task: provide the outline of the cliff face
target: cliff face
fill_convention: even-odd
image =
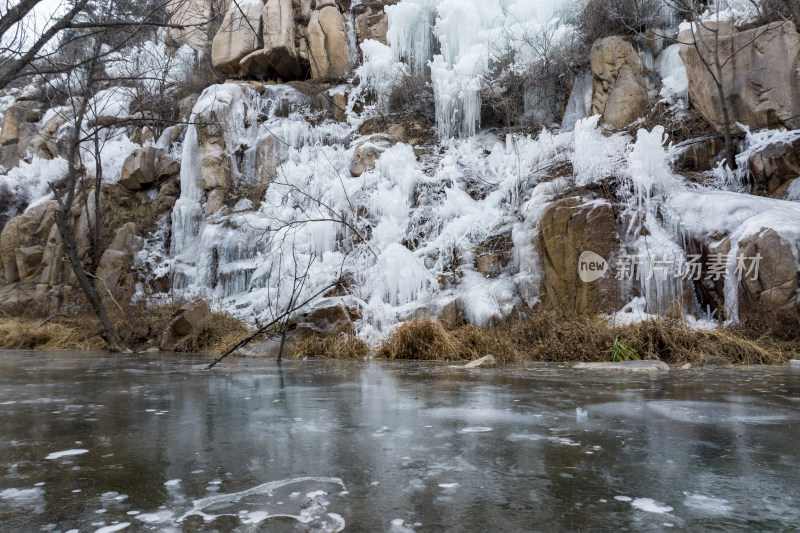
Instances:
[[[318,320],[311,327],[334,330],[344,321],[366,339],[379,339],[397,322],[421,315],[485,324],[527,307],[574,313],[610,313],[625,321],[681,310],[693,321],[738,320],[754,313],[778,313],[792,321],[800,318],[800,196],[799,131],[758,130],[741,138],[735,171],[718,166],[720,142],[685,133],[692,105],[716,128],[708,78],[694,66],[690,50],[617,37],[600,39],[591,47],[590,70],[576,72],[558,117],[532,109],[538,104],[552,106],[539,90],[523,95],[526,106],[516,127],[480,129],[496,65],[486,59],[488,51],[511,51],[511,67],[532,60],[488,24],[507,16],[508,27],[551,27],[562,37],[576,30],[559,20],[558,9],[525,10],[519,1],[506,13],[492,3],[459,11],[450,3],[251,0],[229,5],[216,35],[168,32],[169,44],[209,49],[214,66],[232,78],[181,101],[174,114],[187,123],[171,126],[156,140],[138,125],[119,124],[120,111],[109,105],[106,114],[116,139],[102,190],[103,239],[93,243],[93,202],[80,201],[72,217],[82,258],[97,276],[98,289],[120,300],[205,297],[217,308],[251,319],[269,318],[317,293],[322,294],[301,312],[339,309],[341,320]],[[0,233],[0,309],[51,314],[78,303],[73,276],[64,263],[45,183],[58,180],[66,165],[59,142],[73,118],[24,91],[3,99],[2,160],[5,167],[3,209],[11,216]],[[793,27],[775,29],[783,38],[756,41],[758,55],[783,58],[799,51]],[[780,110],[799,108],[793,77],[761,77],[763,94],[780,95]],[[791,119],[766,109],[764,99],[739,99],[735,108],[750,117],[749,126],[774,115],[793,128]],[[734,95],[753,84],[750,68],[734,66],[727,74]],[[431,115],[414,111],[430,89],[434,109]],[[207,6],[198,2],[193,12],[173,12],[174,19],[204,14]],[[562,122],[560,126],[528,127],[543,115]]]

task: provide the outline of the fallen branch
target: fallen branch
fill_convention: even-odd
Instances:
[[[45,325],[51,321],[57,318],[61,317],[65,317],[67,316],[63,313],[58,313],[54,314],[46,318],[36,325],[33,329],[37,329]]]
[[[301,303],[292,307],[280,315],[276,318],[260,328],[252,334],[238,342],[224,353],[212,361],[205,369],[210,370],[230,354],[249,343],[272,326],[279,322],[295,311],[303,307],[324,293],[340,284],[339,279],[335,282],[325,287]]]

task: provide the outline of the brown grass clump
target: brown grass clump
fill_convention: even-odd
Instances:
[[[341,334],[333,336],[311,336],[296,340],[291,343],[289,350],[289,357],[296,359],[310,358],[314,357],[340,359],[363,359],[368,355],[369,349],[365,342],[351,334]]]
[[[93,324],[81,318],[71,318],[63,319],[57,323],[52,321],[40,326],[42,321],[19,318],[2,318],[0,322],[0,348],[26,350],[38,349],[43,350],[79,350],[102,349],[105,344],[97,333],[96,320]]]
[[[419,319],[403,323],[378,350],[378,355],[389,359],[446,360],[473,360],[490,353],[500,362],[531,361],[552,362],[611,361],[616,347],[623,346],[639,359],[658,359],[668,363],[701,365],[711,357],[722,357],[735,364],[783,364],[800,352],[800,345],[765,334],[756,334],[742,328],[729,327],[712,330],[695,330],[678,318],[664,318],[630,325],[616,326],[606,318],[601,316],[568,315],[552,312],[535,312],[526,318],[488,328],[481,328],[471,325],[448,329],[442,323],[428,319]]]
[[[248,335],[249,330],[242,322],[235,318],[221,313],[211,313],[208,319],[202,322],[196,330],[184,337],[179,338],[176,344],[175,351],[182,352],[202,353],[212,355],[220,355],[240,340]]]
[[[378,351],[378,356],[393,359],[410,359],[438,361],[473,360],[490,353],[494,355],[498,360],[506,362],[517,360],[517,352],[514,344],[503,337],[498,330],[468,325],[449,330],[440,322],[429,319],[418,319],[401,324]]]

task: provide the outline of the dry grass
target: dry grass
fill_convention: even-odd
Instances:
[[[378,350],[378,356],[393,359],[444,360],[451,361],[476,359],[490,353],[501,361],[507,362],[517,360],[518,356],[515,346],[496,329],[480,328],[473,325],[467,325],[449,330],[440,322],[429,319],[417,319],[402,324]]]
[[[0,321],[0,348],[26,350],[38,349],[43,350],[78,350],[101,349],[106,345],[97,334],[96,321],[92,324],[87,320],[80,318],[65,318],[58,322],[52,321],[40,326],[41,320],[32,320],[21,318],[7,318],[3,317]]]
[[[93,349],[103,349],[106,345],[97,333],[97,319],[95,315],[89,313],[72,317],[58,317],[39,327],[41,320],[15,317],[0,317],[0,349],[74,350]],[[124,345],[134,351],[140,351],[159,346],[163,330],[179,304],[149,307],[142,305],[129,307],[124,314],[113,308],[109,308],[110,318]],[[237,319],[220,313],[214,313],[188,336],[180,338],[176,344],[176,351],[219,355],[248,334],[248,328]]]
[[[311,336],[301,339],[293,341],[289,350],[289,357],[295,359],[301,359],[309,357],[314,357],[340,359],[362,359],[368,355],[369,349],[365,342],[354,335],[350,334],[341,334],[339,335],[323,337],[319,336]]]
[[[377,352],[379,356],[393,359],[442,360],[473,360],[490,353],[501,362],[528,361],[612,361],[615,343],[630,348],[635,355],[642,359],[657,359],[673,364],[703,364],[709,357],[722,357],[736,364],[784,364],[800,352],[800,344],[765,334],[755,334],[742,328],[721,328],[709,331],[692,329],[680,319],[668,318],[623,326],[615,326],[601,316],[562,315],[557,313],[541,312],[531,314],[528,318],[489,328],[480,328],[470,325],[448,330],[442,323],[425,318],[403,323]]]

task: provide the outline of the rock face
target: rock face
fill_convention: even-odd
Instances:
[[[25,131],[33,126],[27,125],[37,122],[42,118],[43,114],[40,103],[33,101],[17,101],[7,110],[3,120],[2,129],[0,136],[0,145],[5,146],[10,144],[19,142],[23,137],[32,135],[32,131]]]
[[[357,38],[359,44],[369,39],[387,44],[386,38],[386,34],[388,30],[388,17],[384,10],[384,5],[392,5],[396,3],[396,0],[391,0],[382,2],[363,2],[354,7],[356,16],[355,23]]]
[[[166,28],[165,33],[165,41],[167,45],[175,48],[186,45],[197,51],[204,51],[209,45],[208,26],[208,21],[213,19],[216,14],[214,9],[220,3],[213,0],[168,0],[165,6],[169,17],[169,22],[177,26],[183,25],[185,28]],[[228,1],[223,3],[227,5]]]
[[[338,78],[345,74],[351,67],[348,52],[345,22],[341,13],[336,6],[328,5],[312,13],[308,26],[307,37],[312,78]]]
[[[720,60],[726,63],[722,69],[722,83],[729,109],[731,128],[738,132],[737,122],[753,127],[780,121],[790,129],[800,128],[800,118],[789,118],[800,113],[800,73],[797,66],[800,61],[800,37],[791,21],[781,24],[775,23],[738,33],[727,24],[721,25],[718,49]],[[703,118],[718,132],[724,132],[721,103],[716,85],[704,64],[704,60],[713,66],[714,54],[704,49],[701,55],[695,47],[691,30],[684,30],[679,36],[680,46],[680,55],[685,65],[689,84],[689,94],[691,103]],[[713,39],[713,35],[704,30],[699,34],[707,39]]]
[[[6,284],[22,281],[32,281],[35,276],[37,266],[33,264],[34,258],[38,256],[40,262],[44,251],[42,246],[46,242],[54,224],[54,214],[57,209],[57,204],[54,200],[36,205],[24,213],[8,222],[0,235],[0,269]]]
[[[146,187],[156,181],[156,170],[155,166],[156,158],[156,149],[152,145],[147,147],[135,150],[125,160],[122,167],[120,180],[120,184],[130,190],[134,191]]]
[[[173,351],[178,338],[189,334],[196,328],[200,326],[203,321],[207,319],[210,313],[210,309],[208,303],[202,299],[195,299],[183,305],[174,313],[172,318],[164,330],[160,347],[161,351]]]
[[[58,145],[58,134],[60,129],[67,121],[69,117],[67,110],[59,110],[41,126],[40,130],[31,140],[29,144],[29,149],[37,156],[46,159],[53,159],[61,154]]]
[[[607,123],[618,128],[623,128],[646,113],[649,101],[641,63],[638,55],[631,44],[619,37],[608,37],[595,42],[591,50],[591,63],[593,78],[592,102],[590,115],[602,114]]]
[[[356,146],[350,164],[350,172],[352,177],[359,177],[365,172],[375,169],[377,160],[379,159],[382,153],[392,145],[395,141],[384,135],[373,135],[368,140],[363,142]]]
[[[112,242],[102,255],[95,275],[104,281],[109,290],[113,292],[126,288],[130,290],[133,289],[133,279],[125,280],[129,273],[134,254],[142,249],[144,241],[138,234],[138,226],[133,222],[129,222],[120,227],[116,232]],[[98,291],[104,292],[104,287],[99,286],[103,283],[98,279],[96,283]]]
[[[800,136],[792,142],[773,143],[754,154],[748,161],[749,170],[759,189],[774,195],[793,179],[800,177]]]
[[[753,280],[751,276],[744,276],[740,285],[740,317],[742,312],[762,313],[766,310],[772,310],[784,313],[800,322],[800,298],[797,268],[790,244],[782,241],[776,230],[771,229],[746,237],[740,241],[737,255],[742,254],[746,257],[761,256],[757,279]]]
[[[213,40],[212,47],[212,63],[214,67],[229,75],[237,75],[239,71],[239,62],[250,53],[263,47],[263,38],[260,30],[261,26],[262,5],[260,0],[246,0],[237,2],[232,2],[226,13],[221,26]]]
[[[719,154],[724,146],[722,139],[715,137],[703,137],[688,140],[675,145],[673,149],[674,157],[674,167],[676,171],[707,171],[713,169],[715,159]]]
[[[578,269],[579,256],[585,251],[594,252],[611,264],[615,255],[620,250],[620,241],[611,204],[601,202],[584,203],[578,198],[567,198],[550,204],[543,213],[541,220],[541,232],[537,242],[544,271],[542,301],[546,308],[571,313],[592,313],[618,309],[626,302],[620,284],[607,273],[604,277],[590,283],[581,281]]]

